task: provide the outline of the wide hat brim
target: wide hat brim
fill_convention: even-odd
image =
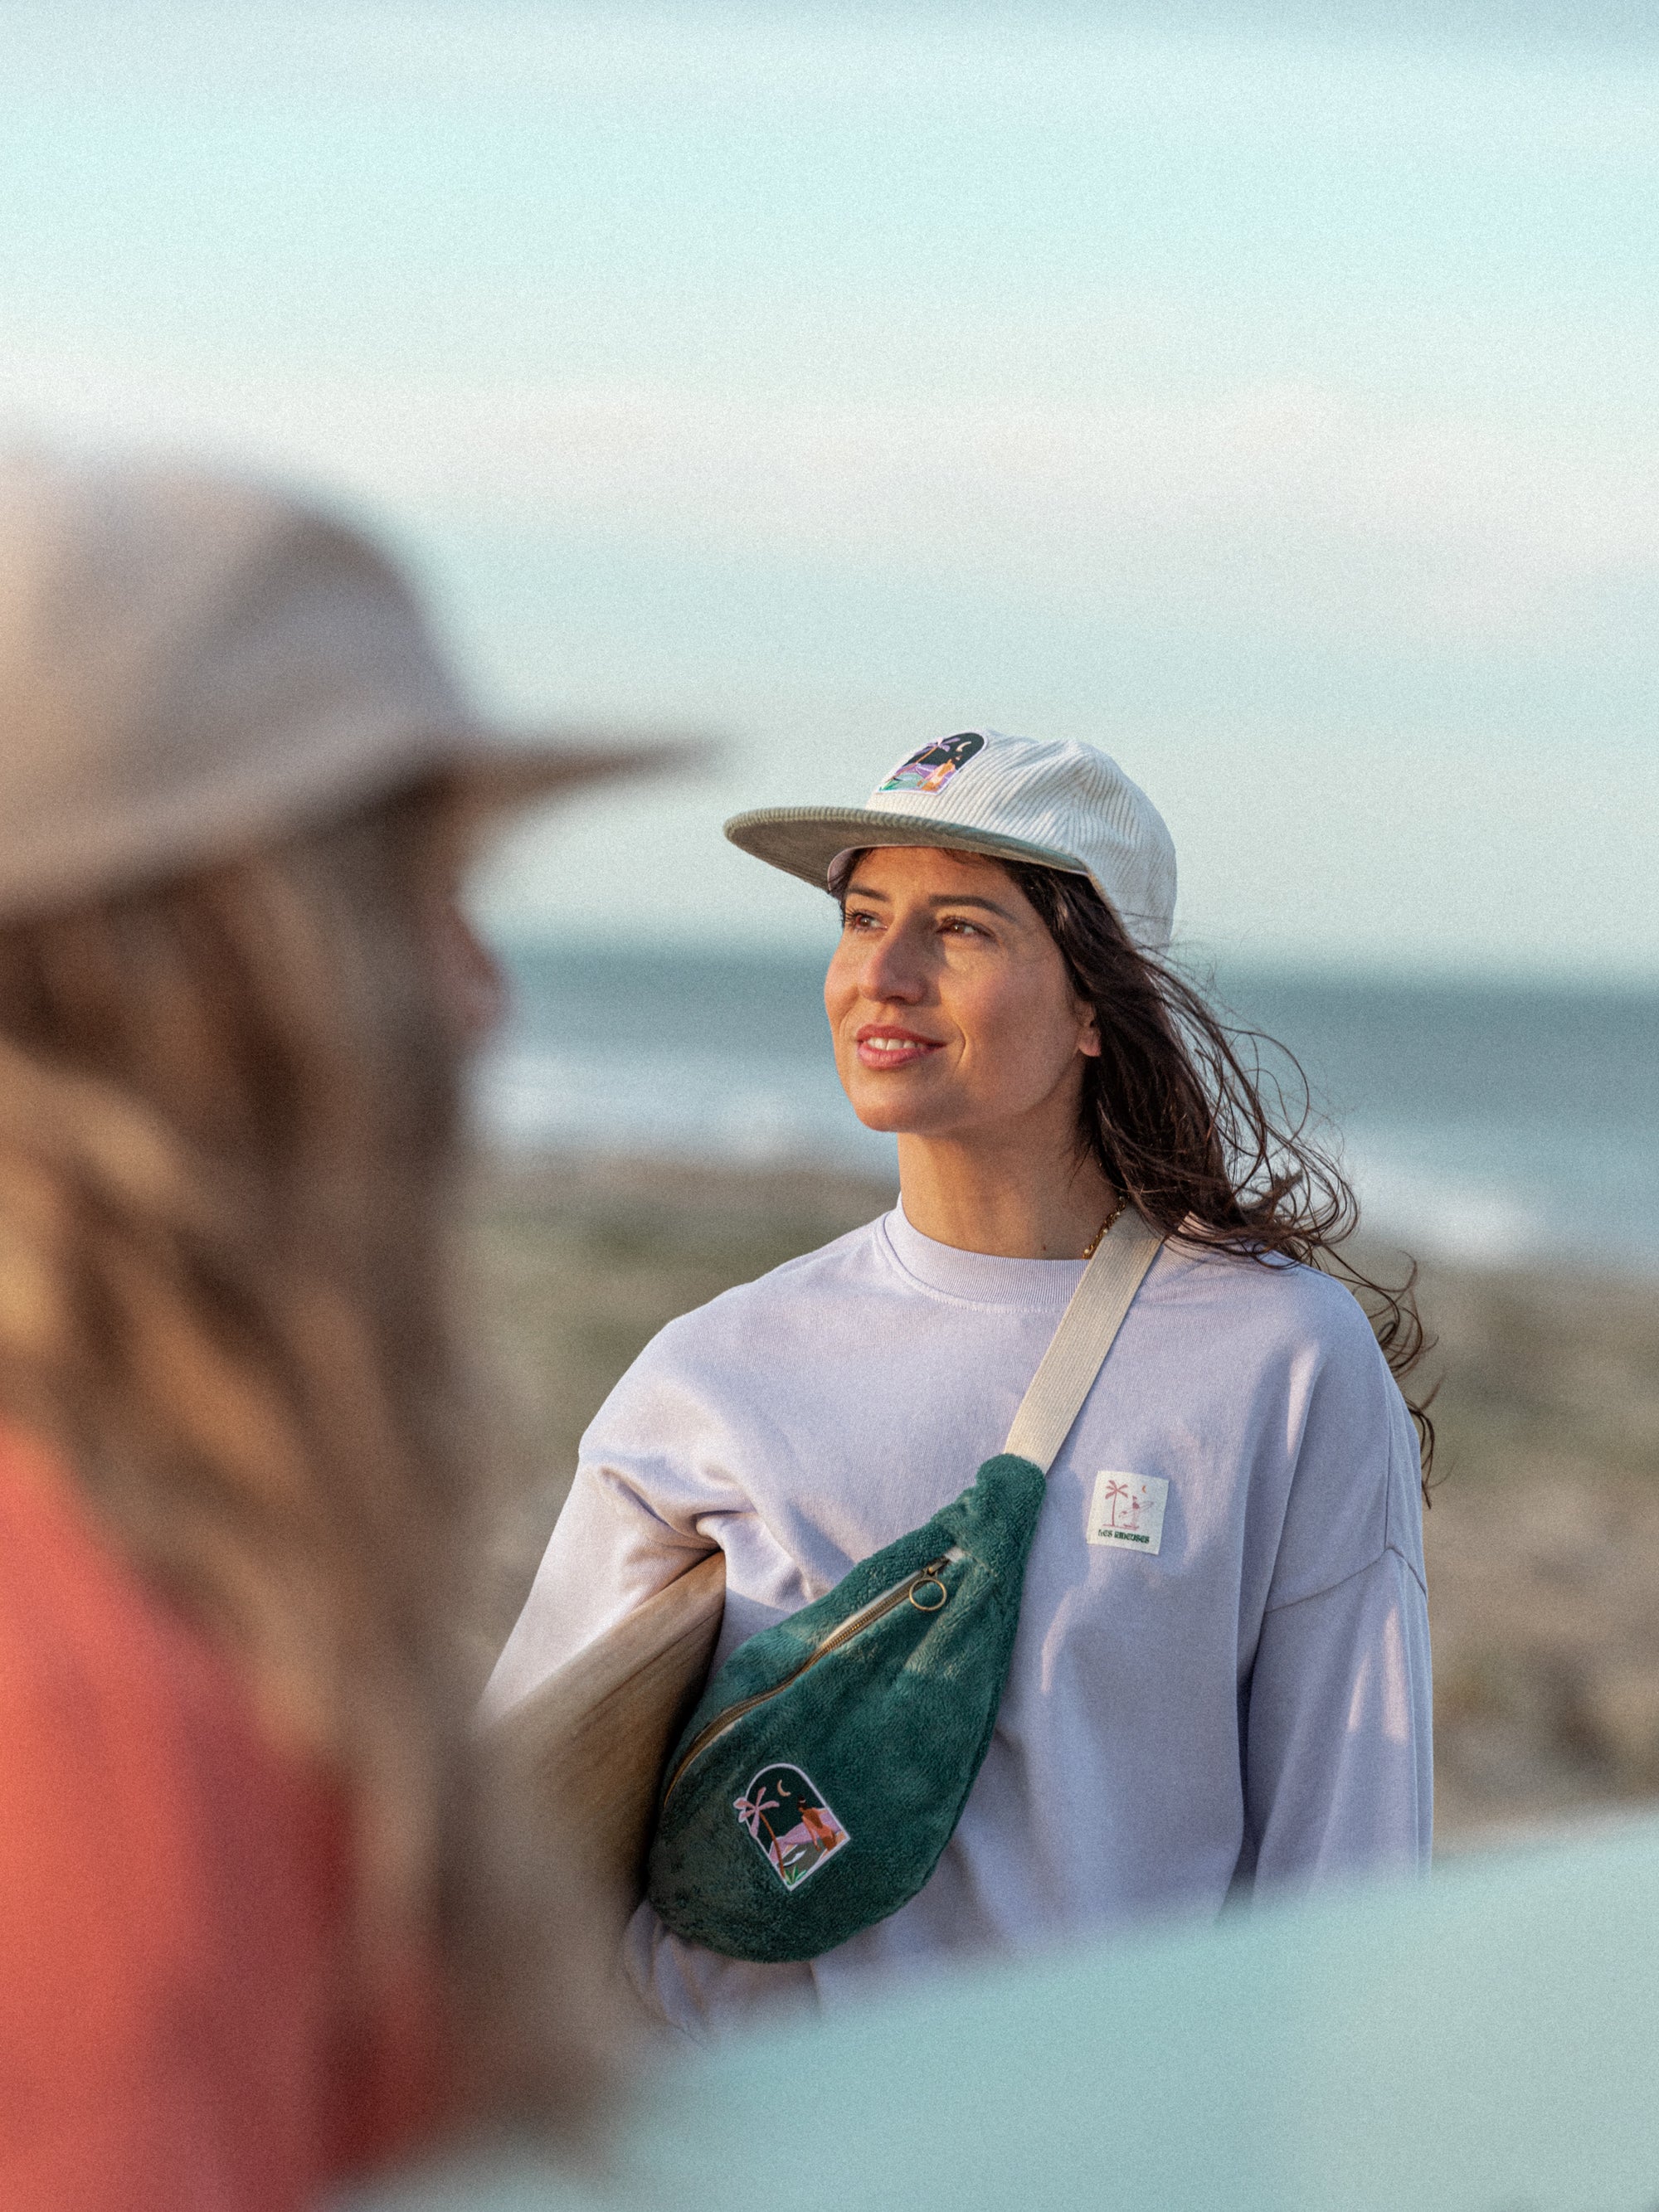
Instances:
[[[431,769],[452,775],[463,792],[485,817],[507,815],[590,785],[696,769],[708,763],[715,749],[703,734],[650,731],[627,733],[562,727],[505,732],[493,726],[447,733],[432,746]]]
[[[124,895],[203,867],[220,865],[433,778],[447,783],[459,803],[470,846],[480,855],[522,813],[606,784],[699,767],[713,750],[702,736],[544,728],[515,731],[453,721],[426,731],[393,730],[299,761],[243,747],[199,780],[139,799],[115,790],[72,807],[57,797],[43,819],[0,821],[0,924],[60,910],[88,899]]]
[[[724,824],[726,836],[742,850],[825,890],[831,863],[842,851],[875,847],[925,847],[962,851],[1088,876],[1091,872],[1074,854],[1009,835],[943,821],[866,808],[788,807],[750,811],[733,817]]]
[[[398,564],[353,521],[274,485],[184,459],[85,460],[0,449],[0,922],[129,893],[305,833],[431,778],[450,785],[483,837],[514,810],[605,782],[693,764],[698,749],[659,730],[503,726],[471,704],[432,631],[413,584]]]

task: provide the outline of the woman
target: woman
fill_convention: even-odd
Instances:
[[[1384,1297],[1381,1345],[1351,1292],[1326,1272],[1352,1206],[1335,1172],[1273,1118],[1221,1027],[1165,965],[1176,878],[1168,831],[1145,797],[1101,752],[969,732],[902,763],[863,809],[773,810],[726,825],[736,843],[836,895],[844,921],[825,988],[839,1073],[862,1121],[897,1134],[902,1201],[893,1214],[672,1323],[617,1386],[586,1437],[575,1484],[489,1693],[505,1705],[715,1544],[726,1553],[728,1599],[717,1662],[740,1640],[830,1589],[855,1563],[930,1517],[997,1449],[1090,1253],[1121,1208],[1133,1206],[1165,1240],[1048,1480],[997,1731],[954,1837],[928,1886],[894,1916],[806,1966],[744,1966],[678,1941],[642,1906],[629,1929],[629,1969],[665,2020],[699,2033],[774,1997],[835,1999],[874,1971],[899,1972],[972,1947],[1034,1945],[1162,1911],[1217,1911],[1231,1895],[1424,1863],[1431,1830],[1429,1666],[1416,1433],[1388,1363],[1405,1370],[1421,1341],[1408,1301]]]
[[[453,1607],[473,1559],[480,1457],[449,1327],[446,1278],[465,1054],[494,1012],[498,981],[453,899],[481,808],[612,765],[600,757],[494,746],[455,691],[403,580],[356,532],[272,493],[198,469],[66,465],[37,457],[0,463],[0,2203],[46,2212],[295,2212],[336,2177],[508,2103],[574,2111],[593,2073],[594,1998],[562,1902],[523,1853],[471,1748]]]

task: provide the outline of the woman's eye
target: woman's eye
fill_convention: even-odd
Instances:
[[[844,927],[849,932],[875,927],[878,918],[872,913],[866,911],[848,910],[844,915]]]
[[[957,918],[948,916],[941,923],[941,928],[947,933],[977,937],[984,933],[975,924]]]

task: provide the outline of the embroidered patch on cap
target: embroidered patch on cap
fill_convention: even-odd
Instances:
[[[734,1807],[735,1814],[787,1890],[793,1890],[852,1839],[823,1796],[799,1767],[781,1762],[760,1769]]]
[[[1104,1469],[1097,1474],[1087,1523],[1087,1540],[1091,1545],[1120,1545],[1155,1554],[1159,1551],[1169,1486],[1167,1479]]]
[[[914,754],[879,787],[883,791],[911,791],[923,796],[937,793],[963,765],[984,748],[986,739],[979,732],[961,733],[931,745]]]

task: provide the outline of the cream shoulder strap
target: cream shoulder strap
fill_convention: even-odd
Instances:
[[[1089,1262],[1015,1415],[1004,1449],[1036,1464],[1046,1474],[1064,1443],[1104,1362],[1136,1292],[1163,1242],[1134,1209],[1128,1206]]]

